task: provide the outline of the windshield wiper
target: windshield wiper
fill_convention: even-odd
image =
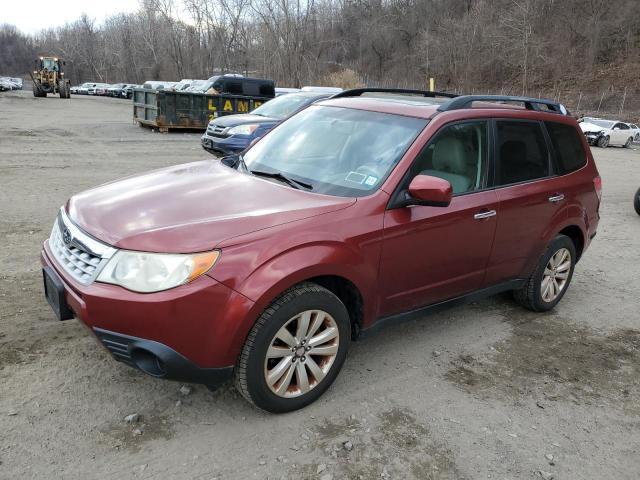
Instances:
[[[305,182],[299,181],[286,176],[280,172],[270,172],[255,170],[249,170],[253,175],[260,176],[267,178],[272,178],[283,182],[294,188],[299,189],[302,187],[309,190],[313,189],[312,185]]]

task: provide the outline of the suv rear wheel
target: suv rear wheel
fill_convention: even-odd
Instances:
[[[514,298],[527,309],[538,312],[551,310],[562,298],[568,289],[573,274],[576,257],[575,245],[570,238],[564,235],[559,235],[554,238],[541,258],[537,267],[534,272],[521,289],[514,291]]]
[[[335,380],[345,360],[350,339],[350,322],[347,309],[337,296],[328,290],[315,284],[306,282],[287,290],[264,311],[249,334],[235,369],[235,385],[245,398],[259,408],[276,413],[291,411],[304,407],[319,398]]]
[[[630,136],[624,145],[624,148],[630,148],[633,142],[633,138],[631,137]]]

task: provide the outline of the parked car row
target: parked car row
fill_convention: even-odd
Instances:
[[[23,79],[15,77],[0,77],[0,91],[17,90],[23,90]]]
[[[640,142],[640,129],[637,125],[616,120],[612,120],[590,117],[583,117],[579,122],[581,130],[585,135],[590,145],[594,145],[603,148],[613,145],[629,148],[633,142]]]
[[[125,98],[132,98],[133,88],[144,88],[154,90],[163,90],[196,93],[215,93],[222,92],[241,95],[260,95],[270,97],[275,96],[274,83],[270,80],[258,79],[244,76],[239,74],[225,74],[210,77],[206,80],[198,79],[183,79],[178,82],[157,80],[149,80],[140,85],[124,83],[109,84],[88,82],[71,88],[72,94],[107,96]]]
[[[132,94],[134,88],[139,87],[139,85],[126,83],[119,83],[113,84],[101,83],[87,82],[80,85],[72,86],[70,90],[72,94],[81,95],[109,96],[119,98],[131,98]]]
[[[178,82],[153,80],[144,82],[140,87],[155,90],[164,90],[195,93],[214,93],[213,90],[220,91],[229,90],[222,88],[224,83],[228,83],[235,79],[235,82],[250,81],[257,80],[237,74],[225,74],[213,76],[206,80],[200,79],[183,79]],[[241,91],[241,87],[235,89]],[[216,83],[218,88],[214,87]],[[240,94],[241,92],[235,92]],[[241,78],[242,80],[237,80]]]

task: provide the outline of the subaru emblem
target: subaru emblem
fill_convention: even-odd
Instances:
[[[70,232],[67,228],[64,228],[62,235],[62,238],[65,244],[68,245],[70,244],[72,240],[72,236]]]

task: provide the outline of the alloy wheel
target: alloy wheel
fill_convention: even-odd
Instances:
[[[543,300],[548,303],[553,302],[565,288],[570,272],[572,264],[571,254],[567,248],[561,248],[552,255],[545,268],[541,284],[541,295]]]
[[[272,392],[281,397],[290,398],[306,394],[320,383],[332,367],[339,349],[340,336],[337,324],[334,318],[326,312],[321,310],[308,310],[300,313],[288,320],[278,331],[272,339],[267,350],[264,366],[265,381]]]

